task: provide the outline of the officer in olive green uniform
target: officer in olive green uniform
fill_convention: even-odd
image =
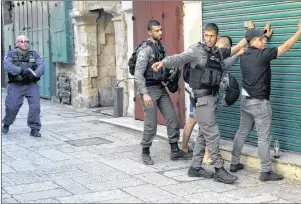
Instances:
[[[180,67],[187,63],[191,64],[189,84],[196,99],[196,105],[195,114],[199,126],[200,132],[196,140],[193,152],[193,157],[191,166],[187,174],[192,177],[202,177],[209,178],[213,177],[217,181],[229,184],[235,182],[238,178],[224,169],[223,164],[223,160],[219,152],[220,133],[216,122],[217,98],[215,97],[219,90],[219,85],[222,75],[222,71],[226,69],[233,64],[233,58],[227,58],[232,55],[233,55],[243,48],[247,43],[245,39],[241,40],[237,45],[231,48],[218,48],[215,46],[218,35],[218,27],[214,24],[209,23],[205,28],[204,37],[205,44],[200,43],[190,46],[187,50],[180,54],[178,54],[164,58],[163,61],[156,63],[152,66],[154,71],[160,70],[160,68],[171,67]],[[206,145],[207,145],[215,170],[215,174],[205,171],[201,166],[203,159]],[[243,53],[241,50],[237,56]]]
[[[151,66],[155,62],[162,60],[165,56],[166,51],[161,42],[162,36],[162,28],[157,20],[150,20],[147,27],[148,29],[149,38],[147,42],[143,43],[137,52],[137,60],[135,70],[135,81],[138,87],[138,93],[143,106],[144,116],[144,126],[143,137],[141,142],[142,150],[142,162],[147,165],[153,165],[154,163],[150,155],[150,148],[157,131],[157,106],[166,121],[167,132],[171,149],[170,158],[171,160],[186,159],[185,156],[178,146],[179,134],[179,126],[176,113],[169,95],[162,83],[163,72],[154,72]]]

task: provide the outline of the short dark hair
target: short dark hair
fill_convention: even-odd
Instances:
[[[213,31],[212,30],[216,31],[216,34],[219,34],[219,30],[217,25],[214,23],[209,23],[205,26],[205,30],[209,31]]]
[[[155,20],[152,19],[151,21],[150,19],[147,25],[147,30],[150,31],[152,30],[152,26],[160,26],[160,25],[159,21]]]
[[[229,41],[231,48],[233,46],[233,42],[231,37],[227,36],[221,36],[227,38]]]

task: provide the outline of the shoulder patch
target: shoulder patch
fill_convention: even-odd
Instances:
[[[145,59],[146,53],[144,52],[139,52],[137,59],[137,61],[141,61]]]

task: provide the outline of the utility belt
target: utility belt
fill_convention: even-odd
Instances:
[[[163,87],[163,83],[162,85],[161,81],[157,81],[153,80],[151,81],[146,81],[146,87],[158,86],[162,87],[161,86]]]
[[[243,99],[252,99],[265,100],[269,100],[269,97],[267,96],[253,96],[255,97],[247,96],[243,96]]]
[[[193,94],[194,96],[195,97],[190,96],[190,102],[194,108],[196,107],[197,99],[202,97],[212,95],[212,96],[216,96],[218,93],[218,91],[216,90],[200,89],[196,91],[195,90]]]
[[[8,82],[8,84],[22,85],[36,84],[37,82],[38,81],[24,82],[16,82],[12,81],[14,82]]]
[[[201,89],[194,92],[194,97],[195,99],[206,96],[213,95],[211,96],[215,96],[219,93],[217,92],[219,91],[215,90]]]

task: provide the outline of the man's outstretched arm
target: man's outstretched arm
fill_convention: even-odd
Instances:
[[[298,25],[298,29],[296,33],[291,37],[283,44],[278,47],[278,51],[277,55],[278,57],[280,56],[289,50],[297,41],[301,35],[301,19]]]
[[[183,65],[187,63],[195,61],[201,53],[198,50],[195,46],[192,46],[183,52],[179,54],[172,55],[165,58],[161,61],[153,64],[152,67],[155,72],[156,72],[161,68],[171,67],[175,67],[182,68]]]

